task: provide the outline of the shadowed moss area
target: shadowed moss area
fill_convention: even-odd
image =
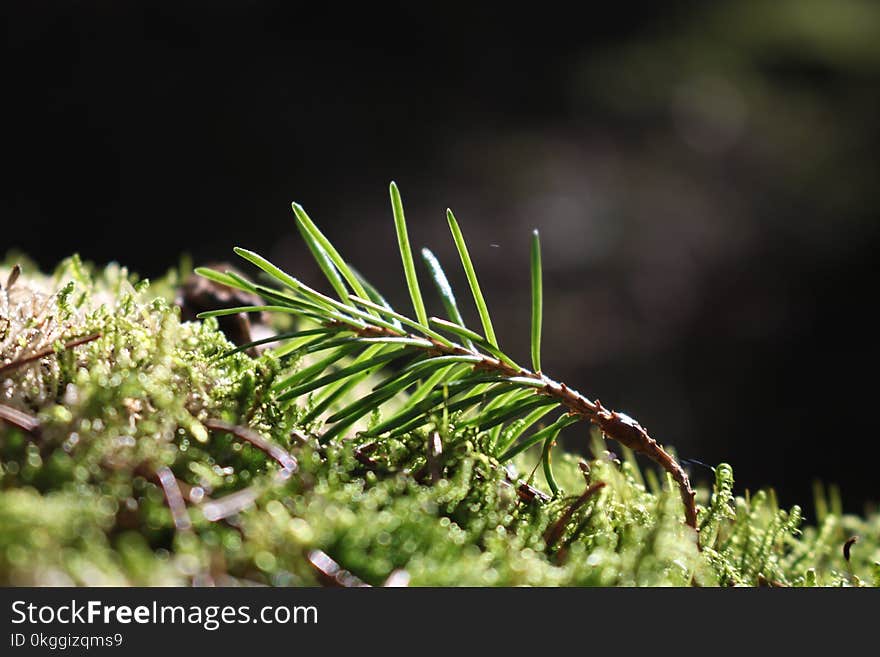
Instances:
[[[684,524],[683,506],[673,481],[654,467],[641,467],[627,450],[615,457],[598,432],[583,431],[592,458],[560,453],[553,456],[558,495],[542,497],[549,488],[540,465],[540,445],[503,466],[487,453],[488,435],[471,426],[456,426],[454,412],[433,431],[419,430],[393,438],[360,437],[355,430],[319,443],[304,419],[317,400],[312,394],[280,403],[271,392],[272,384],[302,369],[304,363],[278,349],[253,358],[243,353],[217,358],[234,347],[218,329],[216,319],[184,323],[172,301],[180,276],[176,271],[149,286],[116,265],[96,271],[72,257],[46,277],[18,256],[0,267],[0,368],[47,348],[44,356],[0,371],[0,403],[40,422],[38,431],[0,421],[0,583],[7,585],[323,584],[498,585],[880,585],[880,514],[843,515],[835,494],[818,491],[815,525],[802,522],[800,509],[780,509],[771,490],[736,496],[731,467],[715,467],[715,480],[698,491],[700,536]],[[296,472],[285,471],[268,452],[218,427],[218,421],[251,429],[298,460]],[[23,273],[11,287],[6,284],[13,263],[23,263]],[[845,560],[843,547],[852,536],[859,536]],[[71,339],[96,336],[93,340],[71,347]],[[364,392],[353,388],[350,400]]]

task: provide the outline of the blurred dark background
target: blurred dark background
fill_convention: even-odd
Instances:
[[[739,488],[775,485],[784,504],[809,503],[814,478],[841,484],[846,507],[859,512],[865,501],[880,499],[875,472],[880,451],[875,419],[876,325],[880,121],[880,3],[850,0],[743,1],[595,6],[582,16],[546,4],[521,14],[510,5],[383,3],[372,8],[283,2],[187,3],[42,2],[6,4],[1,252],[21,248],[47,268],[74,250],[94,261],[118,260],[147,276],[162,275],[186,251],[198,262],[227,258],[236,243],[261,251],[310,282],[319,278],[294,230],[289,202],[299,200],[345,254],[400,306],[407,304],[386,189],[391,178],[401,185],[414,245],[431,245],[467,298],[443,213],[451,205],[463,226],[504,346],[528,359],[528,230],[541,228],[545,255],[545,370],[632,416],[686,458],[734,464]]]

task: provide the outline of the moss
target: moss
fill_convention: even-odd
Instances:
[[[626,450],[622,462],[608,452],[600,434],[594,433],[586,469],[580,457],[566,453],[553,462],[560,494],[545,501],[517,488],[540,460],[540,445],[503,469],[483,448],[493,437],[449,422],[439,435],[443,453],[427,463],[428,434],[423,431],[377,441],[352,435],[320,445],[300,426],[314,399],[278,402],[271,393],[272,382],[301,368],[300,362],[269,351],[255,359],[241,353],[217,359],[231,347],[213,319],[182,323],[171,299],[180,276],[174,271],[150,286],[115,265],[96,272],[73,257],[50,276],[37,275],[30,265],[14,287],[0,293],[0,366],[47,346],[53,353],[0,375],[3,404],[40,419],[39,434],[0,423],[0,583],[17,585],[72,584],[158,585],[195,583],[301,585],[324,584],[329,575],[315,566],[316,555],[331,558],[355,580],[381,586],[389,577],[415,585],[876,585],[880,579],[880,515],[873,511],[862,517],[842,514],[836,495],[818,491],[818,525],[803,526],[799,508],[780,509],[771,490],[736,497],[731,466],[718,465],[713,486],[700,490],[700,538],[683,523],[682,505],[673,482],[639,466]],[[266,453],[227,433],[205,428],[210,418],[248,426],[297,457],[299,470],[287,477]],[[158,473],[168,468],[185,500],[188,522],[176,521]],[[244,500],[241,510],[218,521],[211,510],[231,499]],[[858,535],[848,563],[841,552],[845,540]],[[98,339],[67,349],[69,339],[99,334]],[[549,489],[540,468],[530,483],[537,489]],[[0,269],[0,281],[5,281],[9,266]]]

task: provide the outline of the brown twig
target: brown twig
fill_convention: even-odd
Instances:
[[[268,440],[258,433],[249,428],[214,419],[208,419],[203,422],[204,426],[212,431],[220,431],[229,433],[262,451],[279,463],[283,469],[292,473],[296,472],[298,465],[296,458],[280,446]]]
[[[30,355],[0,366],[0,374],[13,370],[40,359],[55,354],[54,347],[46,347]],[[97,333],[72,340],[64,344],[63,348],[66,350],[91,342],[101,337],[101,333]]]
[[[0,420],[1,420],[15,427],[32,435],[38,435],[41,425],[39,420],[32,415],[14,408],[5,404],[0,403]]]
[[[653,439],[639,423],[625,414],[604,408],[598,400],[594,402],[562,383],[556,382],[543,374],[524,369],[518,369],[499,359],[458,345],[449,345],[432,338],[427,338],[432,344],[431,351],[441,355],[461,355],[476,356],[481,359],[473,367],[479,370],[495,372],[504,376],[529,379],[540,385],[536,393],[549,396],[557,400],[573,415],[595,424],[610,438],[638,453],[642,453],[669,473],[678,485],[685,512],[686,523],[697,531],[697,518],[695,494],[687,474],[677,461]],[[328,322],[330,326],[336,325],[343,326],[363,337],[417,337],[395,329],[375,326],[355,327],[337,322]]]

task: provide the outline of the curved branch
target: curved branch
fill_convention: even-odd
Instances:
[[[607,409],[597,400],[593,401],[564,384],[557,382],[543,374],[523,368],[516,368],[499,358],[456,344],[449,345],[428,336],[432,345],[431,352],[440,355],[465,355],[480,359],[473,365],[474,369],[492,372],[533,385],[537,393],[556,399],[572,415],[597,425],[606,436],[652,460],[670,474],[678,485],[685,512],[686,523],[697,531],[697,517],[695,495],[687,474],[677,461],[634,419],[623,413]],[[362,326],[346,325],[334,320],[328,326],[344,326],[361,337],[396,337],[423,338],[405,332],[375,325]]]

